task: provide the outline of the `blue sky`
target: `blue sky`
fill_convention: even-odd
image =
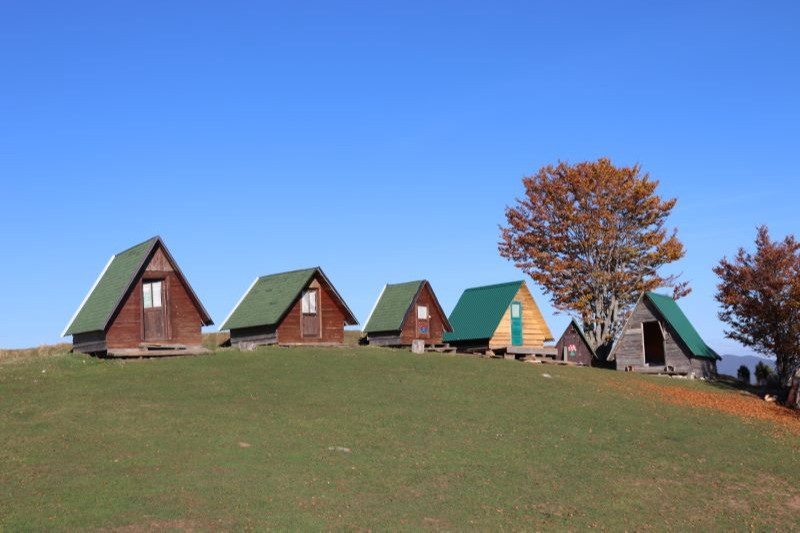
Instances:
[[[800,4],[793,2],[602,2],[109,2],[4,2],[0,6],[0,179],[4,199],[0,213],[4,305],[0,306],[0,347],[20,347],[54,342],[110,255],[155,235],[163,237],[218,325],[256,275],[320,264],[363,322],[384,283],[428,278],[448,313],[465,287],[522,278],[522,274],[497,254],[498,229],[505,206],[522,193],[521,178],[548,163],[610,157],[618,164],[639,163],[661,182],[660,193],[679,198],[671,220],[687,248],[686,257],[674,266],[695,288],[680,304],[708,342],[723,353],[747,353],[724,337],[713,297],[716,282],[711,269],[720,258],[753,241],[757,224],[768,224],[776,237],[798,232],[800,88]],[[556,337],[569,318],[554,314],[547,299],[532,287]]]

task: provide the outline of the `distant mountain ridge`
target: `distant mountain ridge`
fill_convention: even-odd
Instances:
[[[760,361],[775,369],[775,360],[766,358],[761,356],[751,355],[722,355],[722,360],[717,362],[717,369],[719,374],[725,374],[736,378],[738,369],[741,365],[745,365],[750,369],[751,375],[751,382],[754,382],[755,367]]]

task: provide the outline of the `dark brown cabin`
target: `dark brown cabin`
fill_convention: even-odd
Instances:
[[[202,326],[214,324],[160,237],[155,237],[112,257],[65,329],[62,336],[73,335],[73,351],[99,355],[120,356],[142,356],[196,354],[209,352],[202,345]]]
[[[267,345],[271,344],[290,345],[341,345],[344,341],[344,326],[359,324],[342,298],[320,268],[312,268],[258,277],[245,293],[224,322],[220,330],[230,330],[230,345]]]
[[[570,363],[588,366],[600,366],[599,361],[594,351],[589,344],[580,326],[573,318],[556,344],[556,359]]]
[[[384,346],[410,346],[414,340],[422,340],[427,345],[441,345],[444,331],[451,332],[452,328],[434,293],[430,283],[426,280],[394,284],[387,284],[382,291],[366,323],[364,331],[368,344]]]

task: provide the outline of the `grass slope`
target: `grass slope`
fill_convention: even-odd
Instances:
[[[798,439],[770,424],[658,401],[628,393],[635,381],[659,379],[599,370],[535,365],[460,356],[427,355],[368,348],[325,349],[269,348],[250,353],[227,350],[213,356],[121,362],[69,355],[0,364],[0,530],[125,528],[129,530],[165,529],[582,529],[594,526],[613,529],[792,529],[800,507]],[[699,382],[685,386],[711,388]]]

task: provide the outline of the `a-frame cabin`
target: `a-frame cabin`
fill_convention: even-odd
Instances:
[[[61,336],[72,336],[74,351],[98,355],[142,357],[147,356],[209,353],[202,345],[201,327],[214,324],[160,237],[153,238],[112,256],[63,332]]]
[[[235,306],[221,326],[220,331],[230,330],[230,342],[233,346],[278,344],[283,345],[341,345],[344,341],[344,326],[359,324],[354,315],[320,267],[306,269],[263,276],[256,279]]]
[[[410,346],[414,340],[421,340],[427,345],[441,345],[443,333],[453,330],[428,280],[422,280],[403,283],[385,285],[367,321],[363,331],[368,344],[383,346]]]
[[[649,292],[641,296],[625,325],[609,356],[609,361],[616,361],[616,369],[641,372],[686,374],[707,378],[717,376],[716,362],[722,358],[705,343],[676,302],[668,296]]]
[[[556,360],[587,366],[603,366],[600,361],[595,352],[590,345],[581,327],[575,319],[573,318],[556,344]]]
[[[454,330],[443,335],[443,340],[460,351],[473,352],[501,351],[523,353],[533,353],[544,348],[544,343],[554,339],[544,319],[525,282],[522,280],[505,283],[466,289],[448,318]]]

